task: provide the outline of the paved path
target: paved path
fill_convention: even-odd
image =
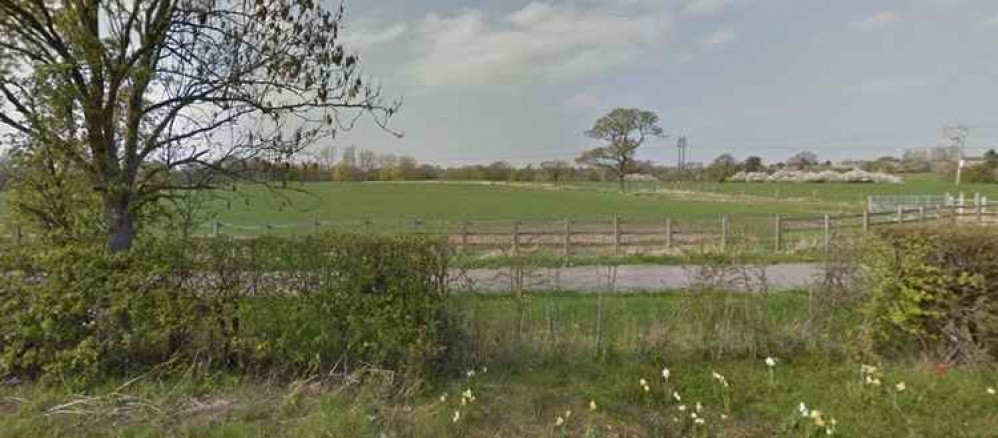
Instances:
[[[697,276],[697,267],[691,266],[624,265],[617,268],[614,290],[618,292],[644,292],[681,289],[688,286]],[[586,266],[563,268],[533,268],[522,274],[523,289],[532,291],[563,290],[590,292],[609,290],[606,267]],[[780,264],[766,267],[764,271],[766,288],[771,291],[809,287],[821,267],[817,264]],[[454,290],[468,290],[478,292],[510,292],[513,279],[509,269],[474,269],[466,272],[465,276],[453,285]],[[749,281],[745,281],[745,276],[729,273],[726,288],[758,290],[763,283],[759,279],[762,268],[749,270]]]

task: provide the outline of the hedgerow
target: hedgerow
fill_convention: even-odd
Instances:
[[[146,242],[129,253],[111,254],[100,246],[84,244],[6,248],[0,256],[0,373],[33,377],[48,376],[85,382],[110,374],[129,374],[164,364],[262,372],[277,369],[300,370],[372,365],[409,373],[428,373],[447,357],[446,342],[454,327],[446,307],[447,246],[440,241],[410,236],[366,236],[327,234],[316,236],[245,240],[217,239]]]
[[[924,227],[887,229],[877,233],[870,241],[865,252],[864,263],[869,270],[869,300],[863,309],[869,325],[868,345],[883,354],[916,353],[938,361],[991,361],[998,358],[998,257],[998,234],[983,227]]]

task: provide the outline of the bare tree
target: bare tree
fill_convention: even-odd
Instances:
[[[608,142],[608,145],[583,152],[576,160],[577,163],[610,171],[616,178],[623,190],[626,175],[633,171],[635,153],[648,137],[663,137],[663,131],[658,125],[659,118],[655,113],[634,108],[618,108],[597,120],[593,127],[585,133],[588,137]]]
[[[276,162],[284,162],[317,140],[351,128],[361,115],[368,114],[383,128],[399,106],[383,102],[379,88],[360,78],[358,59],[339,43],[343,8],[329,10],[313,0],[239,1],[193,0],[82,0],[64,3],[34,0],[0,0],[0,123],[15,130],[25,153],[55,151],[85,175],[86,183],[100,195],[107,246],[115,252],[132,247],[138,211],[177,191],[214,187],[223,168],[218,164],[262,155]],[[196,180],[183,182],[171,177],[172,171],[194,167],[204,169]]]

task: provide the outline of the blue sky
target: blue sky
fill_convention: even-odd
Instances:
[[[566,1],[348,0],[344,39],[359,52],[369,74],[383,83],[387,95],[405,97],[405,106],[392,125],[406,134],[400,141],[367,125],[337,139],[337,145],[411,155],[422,161],[450,164],[502,160],[518,163],[574,158],[581,150],[598,145],[581,134],[600,115],[618,106],[635,106],[656,111],[669,138],[644,145],[640,158],[673,163],[675,138],[684,134],[691,140],[693,161],[709,161],[722,152],[781,160],[801,150],[813,150],[823,159],[866,158],[940,144],[943,125],[970,125],[969,153],[998,146],[998,0],[603,0]]]

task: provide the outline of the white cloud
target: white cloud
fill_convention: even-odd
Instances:
[[[572,79],[614,68],[641,59],[643,54],[661,47],[668,40],[671,18],[661,1],[654,2],[613,0],[604,0],[585,6],[535,2],[502,17],[491,17],[479,10],[469,10],[451,15],[429,14],[415,28],[413,36],[417,54],[406,68],[407,74],[420,85],[428,87],[503,84],[548,80]]]
[[[901,19],[897,13],[890,11],[881,11],[871,15],[854,20],[851,24],[852,28],[863,32],[873,31],[889,27],[898,23]]]
[[[349,29],[343,33],[345,44],[348,49],[363,51],[375,46],[393,41],[403,36],[409,29],[408,25],[403,23],[396,24],[382,29],[375,29],[376,25],[369,23],[361,22],[358,27]]]
[[[699,41],[700,47],[705,50],[712,50],[735,42],[739,37],[738,32],[731,28],[726,27],[720,29],[705,36]]]
[[[684,12],[693,15],[710,15],[719,11],[724,7],[732,2],[732,0],[691,0],[684,8]]]
[[[592,109],[599,106],[599,99],[596,97],[588,94],[580,93],[572,96],[566,101],[566,105],[571,108],[580,109]]]
[[[860,91],[872,94],[900,94],[905,93],[928,86],[929,84],[926,78],[914,76],[897,76],[895,77],[883,77],[870,79],[863,82],[858,87]]]
[[[998,30],[998,14],[996,14],[984,22],[984,26],[986,29],[993,30]]]

